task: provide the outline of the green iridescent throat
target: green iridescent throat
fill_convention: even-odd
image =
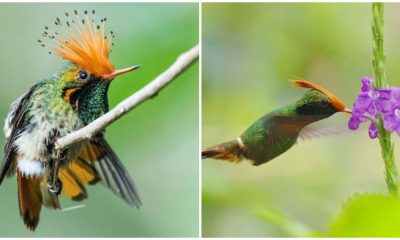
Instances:
[[[78,90],[71,94],[70,98],[70,102],[73,109],[77,111],[80,119],[86,124],[90,123],[105,113],[109,110],[107,93],[109,86],[110,81],[94,80],[83,87],[82,89]]]

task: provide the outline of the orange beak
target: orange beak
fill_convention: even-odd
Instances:
[[[342,111],[350,114],[352,114],[352,110],[348,108],[346,108]]]
[[[133,66],[117,70],[115,70],[110,74],[103,76],[104,79],[108,79],[111,80],[120,75],[125,73],[133,71],[140,68],[142,66],[140,65],[135,65]]]

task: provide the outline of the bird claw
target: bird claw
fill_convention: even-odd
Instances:
[[[67,158],[69,154],[69,151],[67,150],[63,150],[60,154],[60,161],[65,161]]]
[[[62,189],[62,183],[58,177],[59,167],[60,169],[60,163],[66,160],[69,154],[67,150],[54,149],[56,153],[55,154],[55,158],[51,158],[51,162],[50,165],[51,167],[50,176],[47,183],[49,192],[52,196],[56,197],[61,193]]]
[[[50,178],[48,181],[47,186],[48,184],[48,189],[50,194],[54,196],[58,196],[61,193],[62,189],[62,183],[58,177],[56,183],[53,187],[53,180]]]
[[[62,149],[57,149],[53,143],[51,150],[50,159],[54,161],[55,160],[61,161],[61,162],[67,159],[68,155],[69,155],[69,151],[67,149],[61,150]]]

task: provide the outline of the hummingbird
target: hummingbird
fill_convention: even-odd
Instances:
[[[61,209],[57,195],[62,194],[70,199],[78,201],[87,197],[86,185],[101,182],[130,205],[139,207],[141,203],[137,190],[133,181],[119,159],[104,138],[103,131],[90,140],[73,144],[58,155],[54,145],[57,139],[83,127],[107,112],[109,108],[107,93],[112,80],[118,76],[139,69],[139,65],[116,70],[109,59],[114,33],[105,31],[106,17],[96,22],[94,9],[91,13],[84,11],[84,16],[80,16],[76,10],[70,15],[67,11],[62,21],[57,16],[53,27],[58,31],[53,31],[48,26],[44,26],[43,38],[38,40],[39,44],[51,50],[49,53],[65,59],[66,63],[59,72],[41,80],[29,89],[26,94],[20,97],[11,104],[11,109],[6,118],[4,127],[5,141],[3,162],[0,167],[0,185],[6,176],[16,175],[17,180],[19,209],[20,215],[26,227],[32,231],[37,227],[42,206],[53,209]],[[49,44],[54,46],[50,49]],[[55,165],[56,160],[59,164]]]
[[[291,148],[296,143],[299,136],[313,135],[307,129],[308,125],[315,122],[329,117],[338,112],[344,112],[351,113],[350,109],[346,108],[344,103],[326,89],[314,83],[304,80],[292,80],[291,82],[296,86],[309,89],[299,100],[292,104],[275,110],[263,116],[256,121],[236,139],[213,146],[202,151],[202,158],[213,158],[219,160],[224,160],[237,163],[244,159],[249,160],[256,166],[263,164],[277,157]]]

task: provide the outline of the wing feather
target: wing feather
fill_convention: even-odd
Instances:
[[[320,126],[316,126],[310,125],[312,126],[307,126],[305,127],[300,131],[299,138],[303,140],[307,140],[331,136],[339,135],[349,132],[345,130],[338,127],[336,128],[332,127]]]
[[[5,122],[4,131],[5,137],[4,156],[3,161],[0,167],[0,185],[4,179],[5,175],[11,175],[15,172],[11,170],[13,170],[15,165],[15,159],[16,147],[14,144],[15,139],[23,128],[26,123],[25,121],[25,117],[30,101],[32,95],[36,88],[36,84],[24,95],[20,97],[15,101],[11,105],[11,110],[8,115]]]
[[[93,140],[83,146],[80,154],[80,158],[90,165],[95,169],[97,176],[102,182],[105,185],[117,195],[124,199],[128,204],[137,207],[141,206],[141,201],[133,181],[124,167],[116,155],[108,144],[102,136],[101,136]]]
[[[87,193],[85,188],[82,183],[78,180],[75,174],[71,170],[67,169],[60,169],[59,175],[58,175],[61,181],[63,186],[62,189],[62,193],[66,196],[71,198],[74,200],[81,200],[87,197]]]

